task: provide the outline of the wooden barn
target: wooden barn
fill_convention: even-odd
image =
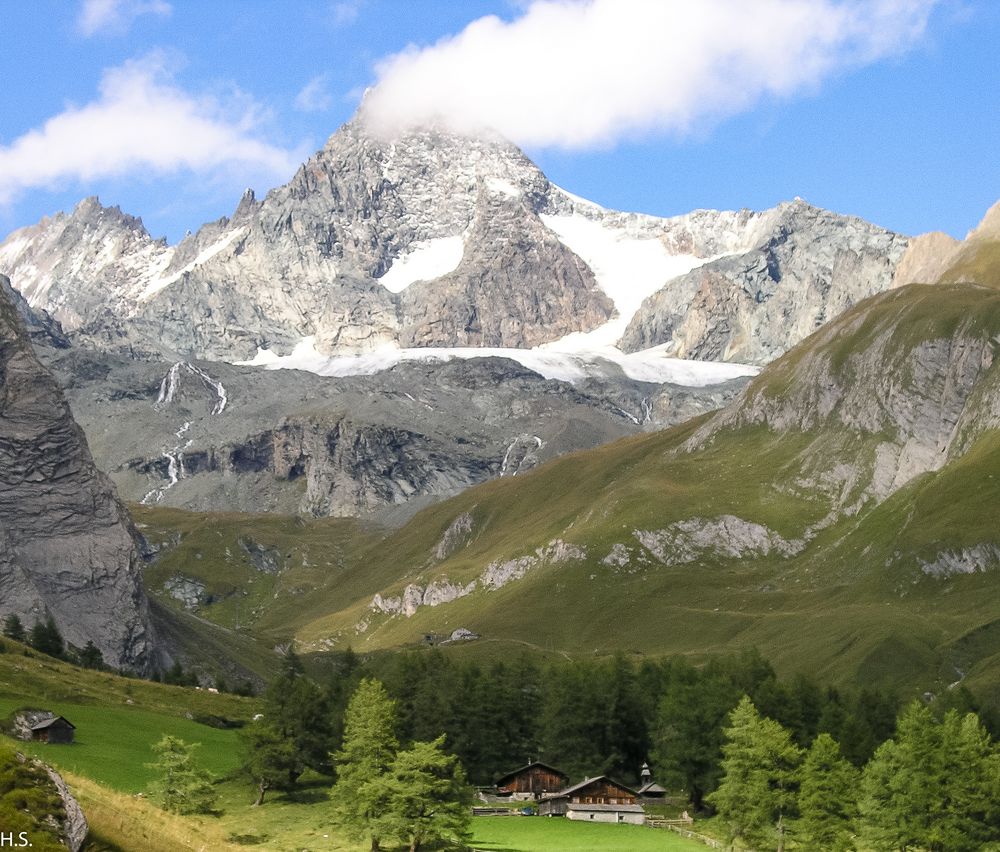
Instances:
[[[599,776],[582,782],[552,795],[542,798],[539,805],[539,814],[547,816],[565,816],[569,819],[600,822],[643,824],[645,820],[643,808],[636,803],[637,792],[605,776]]]
[[[535,761],[503,776],[496,781],[497,796],[509,796],[515,800],[538,799],[545,795],[558,792],[568,784],[569,776],[559,770],[540,762]]]
[[[73,743],[74,739],[75,726],[61,715],[35,723],[31,728],[31,740],[55,744],[68,744]]]

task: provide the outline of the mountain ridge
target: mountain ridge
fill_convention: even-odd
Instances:
[[[641,301],[697,266],[731,282],[724,258],[787,241],[813,209],[799,200],[762,213],[703,210],[667,219],[607,210],[555,187],[514,145],[419,130],[390,142],[367,135],[360,121],[346,124],[284,184],[260,200],[245,192],[231,218],[211,222],[173,247],[152,239],[138,220],[87,200],[75,210],[14,233],[0,245],[0,264],[34,307],[46,308],[86,345],[138,355],[247,362],[262,351],[285,355],[308,337],[323,355],[346,355],[404,347],[612,347],[632,320],[623,348],[633,350],[674,340],[650,307],[637,323]],[[776,320],[755,298],[738,306],[684,284],[665,297],[684,329],[678,354],[763,364],[851,302],[889,287],[906,239],[847,217],[825,214],[821,227],[809,222],[793,257],[782,257],[794,281],[816,282],[812,300],[797,300],[779,276],[767,278],[769,298],[799,318],[758,348],[713,343],[723,325],[748,328],[734,340]],[[872,254],[883,262],[863,265],[867,278],[846,291],[834,281],[839,267]],[[836,263],[815,253],[824,238],[838,242],[838,230],[854,236],[839,246]]]

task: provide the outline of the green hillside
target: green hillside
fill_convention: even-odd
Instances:
[[[559,458],[526,475],[493,481],[426,509],[397,531],[373,530],[353,521],[186,513],[172,510],[137,508],[136,519],[163,555],[147,572],[147,586],[157,603],[198,632],[215,624],[271,659],[271,647],[294,637],[305,652],[347,648],[373,653],[442,639],[463,627],[482,638],[450,646],[458,653],[495,657],[515,647],[574,657],[610,653],[705,655],[755,646],[786,674],[801,671],[834,682],[936,690],[960,681],[995,703],[1000,702],[1000,608],[995,595],[1000,539],[994,521],[1000,490],[1000,372],[992,358],[1000,332],[1000,291],[968,284],[913,285],[874,297],[850,310],[764,370],[731,408],[680,426]],[[201,598],[187,607],[167,590],[172,577],[202,583]],[[380,611],[372,602],[378,593],[389,611],[426,594],[439,605],[419,605],[410,615]],[[485,586],[486,571],[512,575]],[[260,570],[265,550],[277,570]]]
[[[755,645],[784,671],[803,671],[835,681],[937,689],[961,679],[996,700],[996,598],[997,533],[993,519],[1000,494],[1000,441],[992,413],[999,373],[988,356],[1000,331],[1000,292],[970,285],[913,286],[869,300],[829,325],[763,372],[731,410],[680,427],[560,458],[525,476],[486,484],[420,513],[407,526],[373,545],[362,561],[316,595],[329,611],[301,627],[296,636],[308,648],[388,649],[465,628],[483,636],[473,647],[526,645],[583,656],[620,649],[643,654],[705,654]],[[420,606],[411,617],[373,611],[372,595],[399,596],[410,583],[423,588],[438,579],[461,587],[477,579],[488,564],[529,556],[559,540],[586,552],[583,559],[538,558],[520,578],[489,592],[479,580],[471,594],[438,606]],[[676,537],[659,556],[640,544],[636,533],[667,530],[679,523],[727,516],[764,528],[789,549],[729,554],[710,545],[678,558]],[[940,422],[925,423],[943,404],[928,396],[955,394],[962,380],[958,421],[936,458],[927,461]],[[933,572],[935,560],[981,548],[986,570]],[[440,560],[434,553],[452,522],[467,512],[472,526],[453,553]],[[916,468],[905,487],[879,485],[886,456],[895,453],[898,477]],[[982,363],[974,377],[954,375],[975,357]],[[616,545],[628,561],[612,565]]]

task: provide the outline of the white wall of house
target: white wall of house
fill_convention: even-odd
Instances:
[[[644,824],[645,817],[643,813],[607,811],[582,811],[574,810],[571,804],[565,815],[572,820],[609,823]]]

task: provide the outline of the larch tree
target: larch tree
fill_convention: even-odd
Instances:
[[[388,773],[395,759],[399,746],[396,734],[397,723],[395,705],[382,684],[375,679],[365,678],[360,683],[349,701],[345,715],[342,747],[334,756],[337,774],[331,797],[337,822],[352,838],[370,837],[372,850],[379,850],[384,826],[382,822],[384,803],[382,793],[375,783]]]
[[[473,796],[458,758],[443,750],[444,735],[431,742],[415,742],[409,749],[399,752],[388,772],[367,782],[361,789],[361,798],[376,805],[377,813],[373,820],[381,837],[395,837],[406,844],[410,852],[419,852],[423,845],[446,843],[464,846],[468,839]]]
[[[149,764],[150,768],[157,770],[158,776],[152,784],[152,795],[164,810],[181,814],[210,813],[215,805],[217,796],[212,786],[212,779],[209,774],[195,765],[193,757],[194,745],[174,736],[165,735],[152,749],[160,756],[155,763]]]
[[[801,759],[801,751],[792,741],[789,731],[773,720],[761,717],[748,697],[744,697],[730,715],[730,725],[726,729],[722,763],[723,777],[717,789],[705,799],[717,809],[722,819],[728,826],[732,840],[744,840],[756,849],[774,848],[783,852],[789,819],[794,811],[796,795],[795,784],[797,767]]]
[[[816,738],[806,754],[800,770],[798,801],[799,817],[795,824],[795,839],[807,848],[843,852],[854,848],[853,831],[857,810],[857,788],[861,773],[843,757],[838,743],[827,733],[821,733]]]

